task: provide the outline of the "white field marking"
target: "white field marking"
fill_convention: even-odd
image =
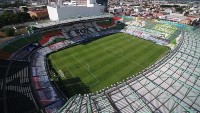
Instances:
[[[121,40],[124,40],[130,44],[131,45],[133,45],[132,41],[133,42],[134,41],[130,39],[132,38],[127,38],[119,37],[124,39]],[[136,45],[137,45],[141,46],[145,48],[148,48],[146,46],[136,43],[133,44]]]
[[[68,67],[67,65],[66,67],[67,64],[64,65],[70,73],[72,75],[74,76],[72,77],[76,77]]]
[[[134,44],[137,45],[144,47],[146,49],[150,49],[156,46],[156,44],[153,44],[149,47],[136,43]],[[160,56],[164,54],[165,53],[162,54],[158,57],[156,61],[160,58]],[[145,60],[147,59],[144,60],[147,61],[149,59]],[[149,65],[152,65],[153,61],[152,63]],[[128,42],[131,43],[131,41]]]
[[[112,36],[113,37],[109,37],[109,38],[113,38],[108,41],[112,41],[118,38],[122,38],[127,37],[125,36],[118,37],[116,38]],[[98,39],[97,41],[93,41],[96,43],[97,43]],[[102,43],[102,45],[103,45],[103,44]]]
[[[78,83],[74,83],[66,85],[64,86],[70,86],[71,88],[71,85],[82,83],[83,82],[76,82]]]
[[[71,88],[73,91],[74,93],[75,91],[74,90],[73,87],[70,86],[81,83],[83,82],[77,82],[79,83],[75,83],[66,85],[64,86],[68,86],[71,87]],[[81,88],[85,91],[86,92],[85,88]]]
[[[155,46],[157,45],[155,44],[153,44],[149,47],[136,43],[133,44],[138,45],[144,47],[146,49],[150,49]],[[123,38],[123,41],[125,38],[125,42],[126,40],[129,44],[133,45],[130,43],[132,43],[131,38],[126,38],[120,37],[118,38]]]
[[[90,87],[92,87],[99,82],[101,81],[96,81],[96,82],[89,86]]]
[[[115,52],[114,50],[111,49],[114,49],[115,47],[106,48],[106,49],[104,49],[104,51],[107,55],[109,55],[109,56],[113,56],[113,55],[110,55],[109,51],[113,51],[115,53],[116,56],[123,56],[123,50],[120,48],[119,51]],[[121,53],[121,54],[118,54]],[[108,51],[107,51],[108,50]],[[120,52],[119,51],[120,51]]]
[[[76,61],[82,65],[85,69],[86,70],[98,81],[93,84],[91,85],[93,85],[99,82],[99,79],[90,71],[89,64],[88,64],[85,62],[79,60],[73,55],[71,55]],[[86,67],[81,63],[83,63],[87,64],[88,67]]]
[[[121,57],[123,58],[124,57],[126,59],[131,62],[143,68],[146,68],[139,64],[133,60],[126,57],[123,55]],[[105,49],[107,48],[102,45],[97,43],[97,45],[99,45]],[[117,53],[113,51],[114,53]],[[108,53],[105,53],[108,54]],[[119,57],[120,57],[120,56]]]
[[[71,74],[72,76],[73,74],[74,79],[76,77],[68,67],[68,66],[65,65],[67,64],[64,65]],[[73,87],[72,87],[71,86],[72,85],[77,84],[79,83],[74,83],[74,84],[69,84],[64,86],[70,86],[74,93],[75,91],[74,90]],[[86,92],[84,88],[82,88],[85,92]],[[82,82],[78,82],[80,83]]]
[[[160,60],[162,56],[163,57],[166,52],[163,53],[158,56],[160,57],[156,57],[158,58],[154,61],[157,61],[155,63],[157,63],[159,58]],[[151,66],[153,63],[153,62],[150,64]]]
[[[50,55],[50,57],[53,61],[53,62],[56,66],[58,70],[61,70],[56,63],[52,57]]]
[[[64,65],[70,73],[72,75],[74,76],[72,77],[76,77],[68,67],[67,64]],[[66,54],[62,52],[64,51],[62,51],[60,52],[63,54]]]
[[[145,48],[145,49],[149,49],[149,50],[157,45],[155,44],[153,44],[149,47],[146,46],[141,44],[135,43],[135,45],[141,46]],[[131,38],[128,38],[128,41],[125,37],[125,40],[129,42],[129,44],[131,44],[131,40],[130,42]],[[129,61],[136,63],[134,60],[129,59]],[[144,68],[142,65],[138,64],[139,65]],[[121,38],[123,37],[118,37]],[[162,55],[165,53],[161,54]],[[160,56],[159,57],[160,59]],[[152,64],[152,63],[151,62],[151,64]]]
[[[63,72],[61,71],[63,70],[58,70],[59,75],[64,78],[66,79],[66,78]]]
[[[76,58],[75,57],[75,56],[70,54],[70,56],[71,56],[79,63],[92,75],[97,81],[88,87],[91,87],[99,82],[100,82],[98,78],[90,71],[90,65],[82,60],[79,62],[80,61]],[[81,62],[86,64],[87,65],[87,69],[83,64],[81,64]]]

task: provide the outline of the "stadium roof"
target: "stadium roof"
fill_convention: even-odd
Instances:
[[[112,15],[110,14],[104,14],[100,15],[93,15],[82,17],[79,16],[65,19],[66,20],[54,21],[48,21],[40,23],[36,23],[35,25],[31,25],[32,27],[39,28],[43,28],[52,26],[56,25],[63,24],[71,22],[81,21],[81,20],[96,19],[101,18],[112,17]]]

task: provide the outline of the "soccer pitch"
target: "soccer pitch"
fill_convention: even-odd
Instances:
[[[135,37],[127,34],[122,33],[119,33],[111,35],[86,43],[82,44],[62,50],[52,54],[48,57],[51,61],[51,63],[54,68],[59,74],[64,84],[69,78],[79,77],[84,84],[88,87],[91,92],[95,92],[99,90],[121,81],[126,78],[135,74],[141,71],[157,61],[160,58],[164,56],[169,51],[168,47],[155,44],[155,43],[141,39]],[[73,84],[73,82],[69,83],[69,80],[66,87],[68,87]]]

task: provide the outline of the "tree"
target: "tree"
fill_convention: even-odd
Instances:
[[[9,28],[5,30],[6,35],[9,36],[13,36],[15,34],[15,30],[13,28]]]
[[[177,12],[182,13],[184,12],[182,11],[184,11],[182,7],[177,7],[176,10]]]
[[[31,18],[29,14],[24,12],[13,14],[14,13],[4,12],[0,17],[0,22],[2,25],[3,26],[14,24],[16,24],[29,21],[31,20]]]
[[[26,7],[22,7],[24,13],[25,11],[26,13],[30,10]]]

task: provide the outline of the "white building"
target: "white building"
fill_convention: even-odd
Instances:
[[[95,15],[99,15],[103,13],[105,7],[100,5],[96,3],[96,0],[73,0],[71,1],[72,5],[64,5],[62,2],[62,0],[58,0],[58,4],[54,4],[50,5],[47,6],[48,11],[50,20],[55,21],[61,20],[71,17],[84,16]]]
[[[121,13],[122,11],[122,7],[118,7],[116,6],[112,8],[107,9],[109,10],[109,13]]]
[[[142,8],[141,6],[134,6],[133,8],[134,12],[138,13],[139,12],[143,9]]]
[[[166,11],[165,12],[170,14],[174,12],[172,9],[168,8],[164,10]]]

